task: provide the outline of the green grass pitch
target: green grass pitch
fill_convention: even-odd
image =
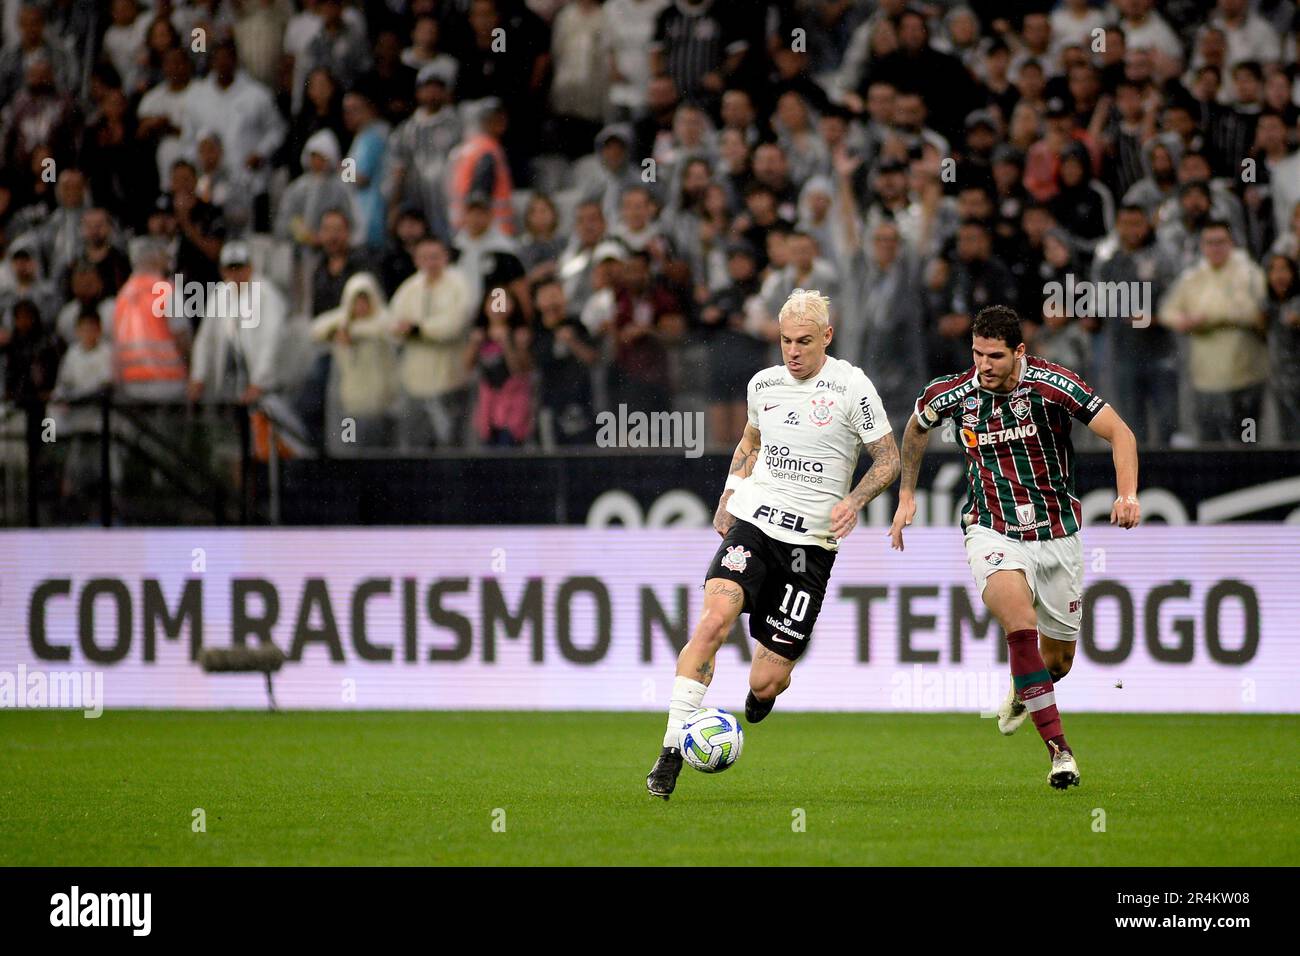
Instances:
[[[778,710],[761,725],[747,729],[743,758],[725,774],[709,776],[684,768],[675,797],[667,803],[647,796],[643,781],[658,748],[664,718],[657,714],[559,713],[284,713],[108,711],[97,721],[64,711],[0,711],[0,865],[581,865],[1243,865],[1300,863],[1296,770],[1300,763],[1300,716],[1064,715],[1079,758],[1083,786],[1060,793],[1048,787],[1046,750],[1029,724],[1011,739],[974,715],[791,714]],[[204,810],[207,832],[193,832],[194,810]]]

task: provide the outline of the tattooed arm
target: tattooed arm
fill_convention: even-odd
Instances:
[[[761,448],[761,436],[759,430],[751,425],[747,424],[741,439],[736,448],[729,469],[729,477],[734,476],[738,478],[749,477]],[[726,504],[733,493],[732,489],[726,488],[720,497],[712,526],[723,538],[736,519],[726,509]]]
[[[910,525],[915,515],[916,507],[914,496],[921,461],[928,446],[931,431],[920,428],[914,414],[909,420],[904,436],[899,497],[899,504],[890,530],[891,546],[897,550],[904,550],[902,531],[904,527]]]
[[[892,432],[865,446],[872,457],[872,465],[855,488],[831,510],[831,534],[840,539],[846,537],[856,525],[859,511],[895,481],[899,475],[899,453]]]

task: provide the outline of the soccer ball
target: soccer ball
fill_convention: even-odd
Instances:
[[[743,746],[743,731],[735,717],[727,711],[714,708],[702,708],[691,714],[687,719],[682,729],[680,749],[686,762],[695,769],[707,773],[719,773],[731,767],[740,756]]]

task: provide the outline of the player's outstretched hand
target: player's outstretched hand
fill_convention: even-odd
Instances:
[[[1112,524],[1118,524],[1121,528],[1130,529],[1136,527],[1140,520],[1140,506],[1136,496],[1124,496],[1116,499],[1113,506],[1110,520]]]
[[[901,551],[905,550],[903,538],[903,528],[911,524],[916,512],[915,498],[908,496],[901,496],[889,533],[891,541],[891,548]]]
[[[856,501],[850,497],[845,497],[832,508],[830,529],[832,536],[839,540],[844,540],[857,524],[859,507]]]

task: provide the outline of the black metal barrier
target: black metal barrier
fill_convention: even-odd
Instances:
[[[730,453],[717,452],[690,457],[682,451],[585,448],[556,451],[523,448],[431,453],[420,459],[368,451],[365,457],[328,458],[269,404],[128,402],[105,393],[73,405],[98,409],[97,424],[50,439],[50,410],[40,404],[0,411],[0,492],[4,525],[141,525],[156,526],[241,524],[332,525],[628,524],[653,526],[683,521],[697,523],[702,510],[710,513],[725,480]],[[1199,522],[1300,520],[1300,446],[1283,447],[1142,451],[1140,487],[1144,494],[1157,491],[1166,511]],[[934,444],[923,464],[918,489],[959,501],[964,493],[957,450]],[[1079,495],[1114,486],[1110,452],[1080,451],[1076,479]],[[89,445],[94,474],[68,507],[67,457],[74,453],[84,480]],[[251,419],[262,416],[257,436]]]

